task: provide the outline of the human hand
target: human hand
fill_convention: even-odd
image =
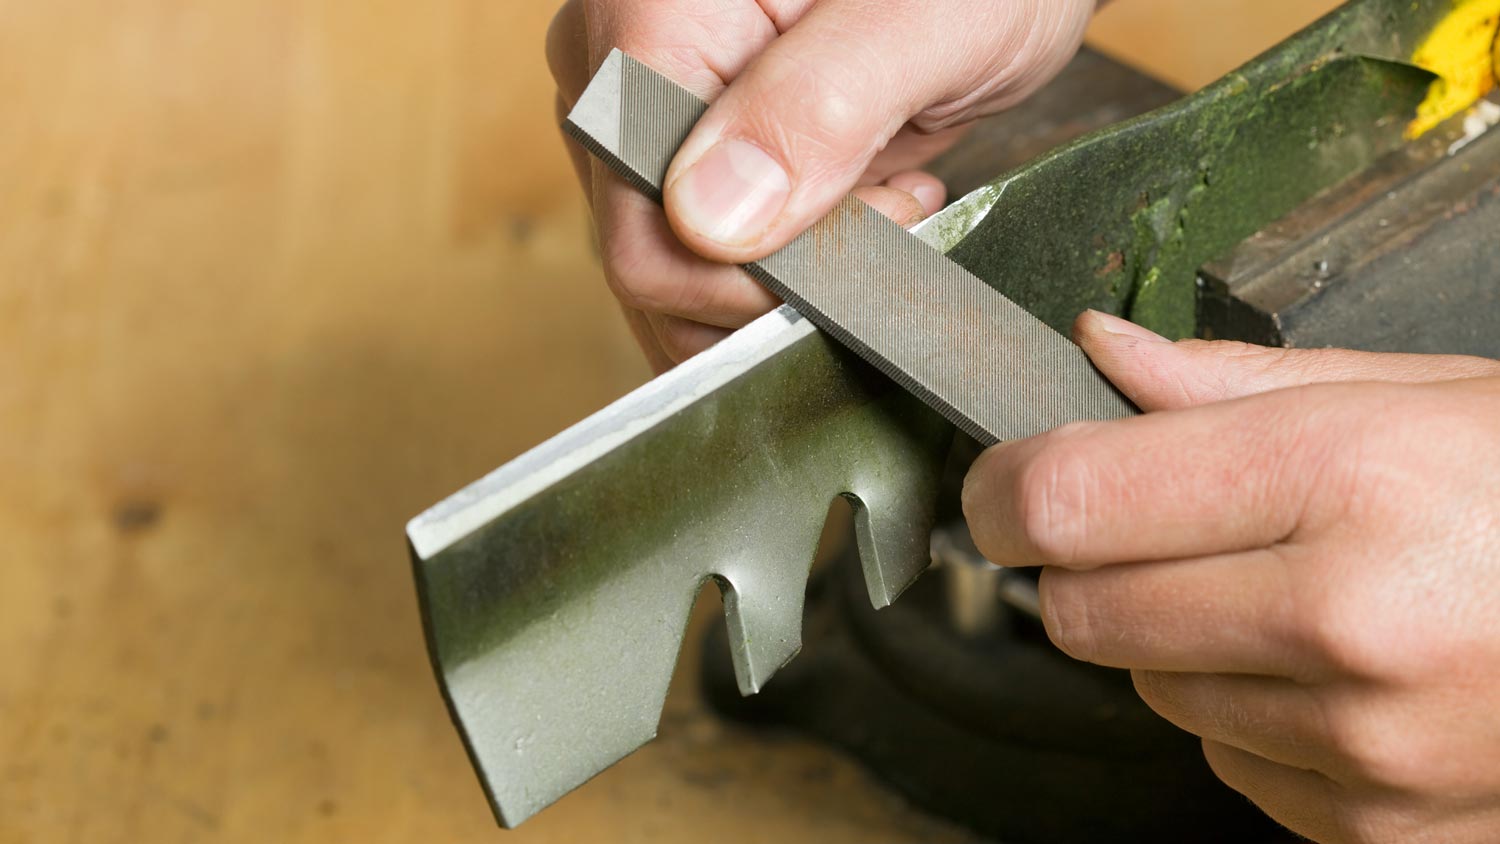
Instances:
[[[1081,660],[1132,670],[1138,693],[1160,715],[1203,739],[1204,753],[1218,776],[1288,828],[1322,842],[1491,842],[1500,840],[1500,363],[1475,358],[1265,349],[1232,343],[1168,342],[1122,320],[1091,313],[1081,317],[1074,333],[1094,361],[1147,415],[1115,422],[1078,424],[990,450],[970,470],[963,501],[977,544],[992,561],[1009,566],[1042,565],[1041,596],[1045,627],[1058,648]]]
[[[1048,81],[1077,50],[1094,0],[713,0],[568,0],[548,32],[547,56],[559,88],[559,117],[570,109],[609,50],[620,47],[713,104],[685,142],[667,173],[664,211],[568,142],[575,168],[592,205],[606,279],[625,309],[634,333],[658,372],[682,361],[775,306],[778,301],[734,265],[766,256],[817,221],[851,190],[894,220],[908,226],[943,206],[942,182],[917,169],[955,141],[968,122],[1016,103]]]

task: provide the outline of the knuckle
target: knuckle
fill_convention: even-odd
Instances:
[[[1198,338],[1186,338],[1175,342],[1178,348],[1197,353],[1207,353],[1212,352],[1215,356],[1233,360],[1271,363],[1287,351],[1277,347],[1267,347],[1234,340],[1209,340]]]
[[[1253,474],[1247,494],[1255,496],[1259,511],[1276,514],[1282,539],[1350,524],[1371,488],[1365,481],[1367,452],[1370,427],[1358,406],[1349,404],[1347,388],[1340,385],[1311,385],[1284,388],[1260,404],[1255,444],[1267,458]],[[1324,617],[1327,612],[1343,613],[1340,596],[1318,592],[1310,605],[1319,622],[1337,623],[1341,619]]]
[[[1137,695],[1155,712],[1175,724],[1183,708],[1180,691],[1174,681],[1174,675],[1159,671],[1138,670],[1132,672],[1132,678]]]
[[[1043,624],[1049,638],[1058,649],[1072,658],[1087,662],[1093,661],[1098,653],[1098,641],[1093,626],[1087,601],[1079,594],[1079,590],[1070,587],[1066,578],[1053,577],[1058,572],[1050,572],[1044,579],[1041,606]]]
[[[904,228],[908,228],[922,221],[926,216],[926,212],[921,202],[915,195],[898,190],[881,211],[894,222]]]
[[[1333,709],[1327,716],[1327,741],[1329,748],[1349,772],[1360,780],[1384,789],[1407,791],[1426,788],[1431,785],[1430,766],[1426,761],[1427,753],[1417,731],[1404,727],[1402,718],[1386,717],[1380,709],[1346,707]]]
[[[1284,376],[1281,380],[1286,383],[1310,383],[1331,380],[1330,376],[1338,371],[1338,364],[1322,349],[1293,349],[1242,344],[1244,348],[1238,355],[1243,359],[1250,359],[1268,374]]]
[[[1384,675],[1387,656],[1386,644],[1371,620],[1368,606],[1361,606],[1359,600],[1340,590],[1330,589],[1306,601],[1299,617],[1296,633],[1307,650],[1316,656],[1322,665],[1341,675],[1367,679],[1377,679]]]
[[[662,302],[671,312],[711,323],[714,317],[720,317],[736,309],[736,295],[739,290],[738,279],[723,279],[718,277],[714,267],[700,266],[688,272],[681,280],[674,283],[668,293],[670,300]]]
[[[673,295],[672,285],[654,259],[650,247],[637,238],[615,236],[602,240],[601,251],[607,283],[618,300],[627,307],[649,312],[660,311],[663,302]]]
[[[665,319],[658,325],[657,332],[658,340],[666,354],[676,362],[681,362],[691,356],[689,333],[679,319]]]
[[[617,299],[623,306],[652,313],[660,312],[659,302],[661,298],[660,283],[652,276],[605,274]]]
[[[571,97],[580,95],[587,54],[586,33],[583,27],[583,13],[576,0],[570,0],[562,5],[549,24],[544,41],[544,55],[550,72],[559,90]]]
[[[879,213],[904,228],[913,225],[925,217],[925,211],[919,200],[912,194],[900,188],[880,186],[857,187],[853,192],[855,196],[868,204]]]
[[[1047,563],[1066,564],[1076,561],[1087,527],[1088,512],[1093,494],[1093,469],[1085,455],[1065,441],[1088,423],[1075,423],[1045,434],[1041,449],[1017,472],[1015,496],[1021,539]]]
[[[931,106],[914,116],[908,123],[915,130],[923,134],[931,135],[975,119],[978,115],[978,109],[970,103],[958,101]]]
[[[1423,442],[1440,442],[1446,445],[1442,450],[1431,450],[1433,458],[1443,459],[1457,471],[1467,460],[1455,465],[1454,455],[1484,453],[1493,448],[1496,434],[1495,411],[1500,409],[1500,405],[1488,400],[1436,403],[1414,394],[1401,404],[1400,413],[1385,414],[1389,418],[1382,426],[1391,442],[1390,453],[1404,458],[1412,452],[1400,446]]]
[[[666,354],[674,361],[680,363],[695,355],[711,342],[702,325],[687,319],[676,317],[664,317],[659,320],[657,327],[658,340]]]
[[[545,37],[544,45],[545,57],[549,70],[555,82],[561,84],[563,77],[563,69],[566,59],[564,45],[572,33],[567,32],[568,23],[565,19],[567,13],[565,7],[554,16],[549,24]]]
[[[1410,830],[1397,833],[1404,824],[1393,823],[1391,811],[1369,805],[1365,802],[1351,803],[1336,801],[1331,806],[1330,817],[1334,836],[1331,840],[1340,844],[1388,844],[1410,840]]]
[[[873,74],[857,54],[839,62],[821,61],[808,62],[776,50],[766,53],[756,71],[765,79],[761,89],[768,94],[775,92],[775,100],[746,107],[739,112],[754,136],[765,140],[769,147],[780,152],[784,161],[808,170],[848,169],[871,158],[906,116],[885,114],[878,108],[872,108],[868,86]],[[816,108],[805,108],[806,103],[817,103]]]
[[[993,562],[1007,562],[1003,531],[997,530],[997,520],[993,517],[998,509],[993,492],[996,478],[1002,476],[994,464],[993,452],[986,452],[977,459],[964,478],[960,498],[963,515],[970,528],[972,537],[980,553]]]
[[[988,11],[977,13],[987,17],[985,31],[1009,33],[1008,37],[991,37],[968,43],[967,57],[954,65],[948,98],[928,105],[911,123],[920,131],[932,132],[1011,107],[1044,85],[1058,73],[1072,56],[1082,38],[1087,16],[1077,12],[1077,7],[1066,3],[1011,3],[998,5]]]
[[[769,27],[760,11],[740,4],[715,3],[710,10],[677,0],[637,0],[628,4],[615,0],[590,0],[590,20],[599,22],[595,34],[601,45],[620,49],[638,58],[704,99],[712,100],[729,80],[719,69],[723,58],[745,50],[746,43],[753,43],[765,37],[763,29]]]
[[[637,239],[622,244],[616,238],[603,246],[606,280],[617,299],[625,306],[650,313],[671,314],[709,323],[755,309],[760,304],[749,300],[753,293],[743,286],[749,282],[733,277],[725,278],[716,266],[693,259],[687,266],[667,252],[659,252]]]
[[[1296,377],[1288,372],[1297,368],[1294,359],[1286,349],[1261,346],[1238,341],[1213,341],[1192,340],[1179,343],[1179,347],[1192,351],[1213,351],[1204,357],[1209,363],[1209,376],[1224,395],[1233,395],[1241,392],[1248,372],[1256,382],[1276,384],[1296,383]]]

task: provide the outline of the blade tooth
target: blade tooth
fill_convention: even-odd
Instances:
[[[854,467],[857,473],[846,479],[844,496],[853,509],[855,534],[869,598],[876,610],[891,605],[922,573],[930,563],[930,536],[936,520],[937,491],[942,481],[944,462],[953,433],[930,410],[905,416],[889,413],[871,422],[884,428],[882,436],[891,440],[929,441],[935,434],[920,431],[929,424],[946,430],[946,434],[936,434],[942,446],[938,452],[894,451],[877,462],[862,462]],[[909,480],[905,483],[890,483],[884,480],[890,472]],[[907,398],[913,408],[922,406],[916,398]]]
[[[762,534],[750,559],[733,552],[715,568],[725,588],[725,608],[732,656],[741,693],[748,696],[759,692],[777,671],[797,655],[801,645],[801,626],[807,578],[813,553],[826,528],[827,495],[759,502],[763,510],[756,519],[783,527]],[[850,502],[855,515],[855,535],[870,601],[878,609],[888,606],[923,573],[930,561],[929,546],[941,469],[933,451],[918,449],[887,453],[876,468],[863,461],[851,462],[852,475],[844,483],[829,488]],[[891,441],[911,441],[913,434],[893,419],[870,418],[870,425],[885,426]],[[903,483],[890,483],[892,476],[904,479]],[[807,514],[820,514],[809,522]]]
[[[617,403],[414,520],[410,529],[419,592],[432,658],[450,708],[502,824],[514,826],[653,737],[693,603],[704,579],[715,578],[724,584],[737,673],[744,691],[759,689],[799,649],[806,578],[830,500],[842,494],[862,501],[868,526],[862,544],[879,579],[870,588],[885,602],[926,563],[932,504],[951,428],[910,396],[791,317],[783,316],[782,333],[755,342],[756,326]],[[736,371],[738,356],[754,364]]]
[[[715,567],[724,590],[724,608],[732,658],[740,691],[747,696],[758,693],[776,672],[800,652],[802,616],[807,578],[827,510],[827,499],[800,496],[776,508],[782,529],[760,531],[753,535],[743,534],[735,539],[754,550],[748,553],[733,552],[733,559],[721,561]],[[791,507],[799,507],[801,519],[791,511]],[[818,514],[809,521],[807,515]]]
[[[752,546],[757,550],[748,558],[734,551],[714,568],[724,585],[726,618],[739,689],[747,696],[759,692],[775,673],[800,651],[801,625],[807,578],[813,553],[826,528],[825,514],[830,497],[826,492],[807,497],[762,499],[756,520],[782,527],[765,533]],[[845,482],[824,488],[849,501],[854,511],[856,539],[870,601],[878,609],[889,605],[923,573],[930,561],[929,544],[942,465],[940,458],[942,450],[917,449],[891,450],[876,465],[864,460],[848,461]],[[946,442],[940,421],[931,416],[932,432],[906,431],[897,419],[872,416],[867,423],[887,429],[882,434],[892,442]]]
[[[884,487],[872,489],[864,495],[846,494],[854,510],[856,539],[871,605],[880,610],[893,603],[922,573],[930,563],[929,539],[935,520],[935,495],[926,494],[929,489],[935,490],[938,482],[936,466],[928,466],[934,476],[911,488],[895,490]],[[922,470],[915,466],[910,468],[915,475]]]

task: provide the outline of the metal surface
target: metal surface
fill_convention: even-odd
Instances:
[[[949,618],[954,630],[962,635],[976,637],[993,633],[1013,611],[1040,621],[1041,612],[1038,586],[1034,571],[1005,568],[990,562],[975,548],[966,524],[960,522],[933,530],[930,546],[933,567],[940,571],[945,588]]]
[[[1500,357],[1500,224],[1500,130],[1487,129],[1482,114],[1459,118],[1381,160],[1376,166],[1263,229],[1223,259],[1204,267],[1199,330],[1206,336],[1233,336],[1262,344],[1304,347],[1338,346],[1368,350],[1461,354]],[[1486,110],[1500,118],[1500,106],[1490,101]]]
[[[940,417],[785,310],[766,317],[702,356],[439,504],[408,526],[429,651],[450,709],[501,822],[512,826],[650,738],[693,596],[707,577],[725,589],[739,690],[754,690],[796,650],[803,581],[829,498],[844,493],[858,498],[869,592],[877,605],[891,599],[925,564],[933,491],[951,430]],[[1358,58],[1359,51],[1399,60],[1448,4],[1436,1],[1358,0],[1298,38],[1195,97],[1054,152],[996,181],[923,232],[938,243],[953,243],[956,262],[1060,330],[1087,304],[1118,311],[1161,331],[1177,325],[1175,268],[1227,248],[1235,231],[1252,232],[1307,195],[1390,150],[1429,77],[1407,66]]]
[[[1176,338],[1195,334],[1196,270],[1322,189],[1360,171],[1403,142],[1403,131],[1430,84],[1431,74],[1404,63],[1436,21],[1453,9],[1451,0],[1355,0],[1212,86],[1168,107],[1055,150],[987,186],[996,198],[948,255],[1059,331],[1086,307],[1117,313]]]
[[[876,372],[843,364],[811,325],[784,307],[414,519],[408,528],[432,657],[456,722],[501,822],[513,826],[653,737],[691,606],[706,579],[723,589],[736,673],[743,693],[752,693],[799,650],[803,588],[831,500],[842,494],[854,504],[869,598],[878,607],[891,602],[925,568],[936,483],[952,429]]]
[[[1080,348],[936,250],[857,199],[847,196],[833,211],[778,252],[745,267],[753,277],[846,346],[928,404],[964,432],[986,444],[1031,436],[1076,420],[1121,418],[1138,412],[1091,364]],[[566,131],[633,184],[658,200],[666,170],[678,147],[708,106],[690,92],[617,49],[606,58],[566,121]]]

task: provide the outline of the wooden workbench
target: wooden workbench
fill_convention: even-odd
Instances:
[[[957,842],[965,835],[912,813],[839,755],[791,737],[750,734],[704,714],[689,678],[678,678],[659,740],[511,835],[497,833],[438,695],[424,655],[401,530],[410,515],[633,387],[645,377],[586,248],[586,220],[555,134],[541,44],[549,9],[513,0],[326,0],[0,0],[0,644],[0,842],[681,841]],[[1202,82],[1333,3],[1119,0],[1095,35],[1111,51],[1143,54],[1152,68],[1178,82]],[[716,596],[700,604],[700,624],[712,620]]]

